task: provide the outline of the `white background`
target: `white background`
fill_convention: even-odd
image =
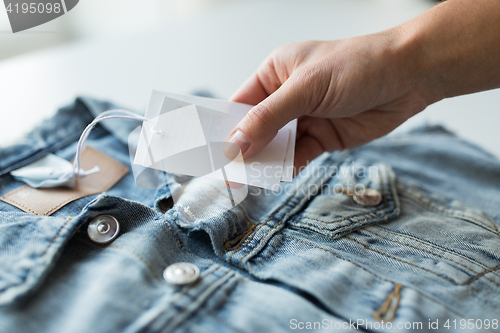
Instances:
[[[432,7],[435,3],[425,0],[211,0],[82,0],[75,8],[63,17],[25,32],[12,35],[4,7],[0,7],[0,94],[0,146],[14,141],[43,119],[54,113],[56,108],[69,102],[80,94],[111,100],[128,107],[143,110],[152,89],[182,93],[188,93],[198,90],[209,90],[218,97],[227,99],[273,49],[285,43],[313,39],[320,40],[339,39],[379,31],[404,22]],[[423,121],[440,123],[500,157],[498,127],[500,123],[500,90],[495,90],[446,100],[437,103],[410,120],[408,125]]]

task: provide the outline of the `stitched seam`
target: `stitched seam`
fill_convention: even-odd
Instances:
[[[387,257],[398,261],[421,269],[428,272],[432,273],[449,281],[456,285],[461,285],[450,278],[442,274],[433,271],[429,269],[424,268],[410,262],[405,261],[401,259],[396,258],[390,255],[386,254],[382,252],[369,247],[362,243],[356,240],[349,237],[345,237],[361,245],[367,249],[385,256]]]
[[[240,251],[251,242],[253,238],[264,224],[265,224],[275,217],[277,213],[283,209],[295,196],[298,192],[301,189],[308,183],[305,181],[300,188],[298,188],[294,195],[293,195],[282,205],[277,209],[273,216],[269,218],[257,228],[248,241],[242,246],[232,253],[229,259],[230,263],[232,258],[235,253]],[[267,231],[264,237],[272,230],[276,228],[283,220],[283,218],[279,223],[272,228]],[[241,260],[253,251],[249,251],[245,256],[240,259],[238,263],[238,267],[241,267]],[[296,205],[290,209],[290,211],[294,210],[302,201],[303,197],[302,199],[298,201]],[[385,205],[388,206],[387,198],[383,195]],[[333,173],[329,178],[325,179],[325,181],[329,180],[329,179],[333,178]],[[385,195],[385,187],[381,186],[383,192]],[[319,179],[315,184],[320,182],[323,180]],[[381,176],[380,181],[381,185],[383,185]],[[331,166],[329,170],[332,170]],[[339,162],[339,166],[340,164],[342,162]]]
[[[496,226],[493,222],[488,219],[493,226],[492,227],[479,220],[472,217],[463,212],[458,212],[441,206],[433,202],[429,198],[422,194],[414,194],[406,190],[404,196],[405,194],[413,199],[415,203],[419,204],[425,208],[438,213],[449,216],[462,219],[466,221],[471,223],[476,222],[481,226],[499,236],[500,234]]]
[[[251,250],[241,257],[238,263],[238,267],[241,267],[241,263],[243,259],[247,256],[255,249],[259,247],[261,243],[265,240],[267,235],[273,230],[277,228],[277,226],[281,224],[286,217],[286,214],[274,227],[269,229],[266,233],[261,239],[257,245]]]
[[[373,232],[366,229],[364,229],[364,230],[384,239],[397,243],[411,247],[431,254],[436,256],[453,262],[469,270],[475,274],[481,274],[477,272],[476,272],[467,266],[464,265],[453,260],[432,252],[416,247],[409,244],[404,243],[394,240],[389,239],[391,238],[386,238],[379,234]],[[484,269],[488,269],[484,265],[475,262],[465,257],[463,257],[459,255],[457,255],[461,258],[465,259],[471,263]],[[428,245],[444,252],[448,253],[452,255],[456,255],[456,254],[452,252],[448,251],[424,242],[419,242],[424,245]],[[389,232],[389,231],[383,228],[379,227],[376,228],[382,229]],[[390,232],[393,234],[397,236],[398,236],[398,234]],[[487,278],[489,280],[494,283],[497,283],[493,281]],[[494,274],[498,276],[498,274],[494,273],[492,274]]]
[[[181,297],[187,294],[189,290],[193,288],[196,284],[197,283],[194,283],[189,285],[183,290],[184,291],[171,301],[169,302],[171,306],[174,306],[174,303],[178,301]],[[217,265],[219,266],[210,273],[205,276],[206,277],[207,277],[216,272],[221,266],[222,265]],[[154,320],[163,313],[158,313],[155,317],[150,320],[150,322]],[[153,304],[153,306],[156,306],[156,304]]]
[[[306,225],[311,227],[317,230],[329,230],[333,232],[337,232],[350,226],[354,224],[360,223],[375,219],[380,219],[388,215],[394,211],[390,211],[380,216],[371,217],[369,218],[353,222],[349,224],[336,229],[326,228],[322,228],[315,226],[314,225],[302,222],[299,222],[293,219],[288,220],[290,221],[300,225]]]
[[[448,253],[452,255],[457,256],[471,263],[479,266],[486,269],[487,267],[481,263],[473,261],[473,260],[458,253],[454,253],[446,249],[442,248],[439,247],[435,245],[411,236],[399,233],[394,232],[387,229],[379,226],[377,225],[372,227],[377,228],[383,230],[388,233],[392,234],[398,237],[401,237],[410,239],[420,243],[424,245],[428,245],[429,246]]]
[[[413,246],[414,245],[404,243],[384,237],[380,235],[365,229],[364,231],[368,232],[383,239],[399,244],[413,248],[417,250],[425,252],[435,256],[452,262],[459,265],[472,272],[475,274],[479,274],[477,272],[465,265],[457,262],[452,259],[444,257],[438,254]]]
[[[251,242],[253,238],[262,226],[275,217],[275,215],[289,203],[295,196],[295,194],[307,184],[307,182],[303,182],[305,183],[298,189],[297,190],[294,195],[291,196],[275,213],[262,224],[257,229],[252,235],[249,240],[245,245],[246,246]],[[286,215],[285,213],[285,215],[274,227],[269,229],[263,237],[262,237],[260,241],[254,249],[258,247],[265,238],[269,232],[275,229],[285,219]],[[241,263],[243,259],[253,251],[253,249],[239,259],[238,266],[239,267],[241,267]],[[302,199],[298,201],[296,205],[291,208],[290,211],[292,211],[303,201],[303,197]],[[230,262],[232,257],[236,252],[239,252],[242,248],[242,247],[237,250],[233,252],[229,259]],[[322,180],[318,180],[319,183]]]
[[[117,170],[117,173],[115,177],[110,179],[106,184],[102,186],[98,189],[87,191],[74,196],[68,199],[45,212],[44,215],[49,215],[56,211],[67,204],[77,199],[102,192],[112,187],[112,184],[117,182],[128,172],[128,168],[120,166],[120,170]]]
[[[385,319],[386,322],[390,322],[394,320],[398,310],[401,297],[400,292],[403,286],[400,284],[395,284],[392,292],[388,294],[386,298],[380,307],[373,312],[373,318],[379,321],[383,321]],[[394,298],[396,299],[396,303],[392,307],[393,310],[390,317],[388,318],[385,317],[390,309]]]
[[[300,222],[290,218],[290,221],[295,223],[309,226],[317,230],[329,230],[337,232],[350,226],[359,223],[364,222],[375,219],[380,219],[394,212],[394,208],[380,216],[376,216],[362,220],[352,222],[346,225],[336,229],[325,228],[321,228],[308,223]],[[387,199],[387,193],[382,181],[382,177],[380,177],[381,187],[382,191],[382,195],[384,199],[384,207],[377,210],[364,213],[357,214],[353,216],[347,217],[335,222],[341,222],[345,220],[363,215],[367,215],[368,214],[373,213],[387,209],[389,206]],[[391,191],[391,195],[393,198],[395,194]],[[324,222],[320,220],[316,220],[314,221]],[[309,220],[314,220],[313,218]]]
[[[109,247],[117,248],[118,249],[122,249],[132,254],[146,265],[148,269],[154,278],[161,281],[161,279],[156,275],[152,266],[146,259],[139,254],[134,251],[133,250],[126,247],[119,246],[114,244],[110,244]]]
[[[344,260],[350,263],[367,272],[381,280],[388,282],[393,283],[393,282],[384,278],[383,278],[368,270],[362,266],[348,259],[344,258],[337,254],[332,251],[322,247],[309,243],[303,241],[288,235],[283,235],[284,237],[289,238],[296,241],[312,247],[320,249],[330,253],[336,257],[340,259]]]
[[[238,248],[233,252],[229,258],[230,263],[234,254],[240,251],[249,244],[257,233],[264,225],[275,217],[283,208],[287,206],[289,202],[293,199],[300,189],[302,189],[307,184],[307,180],[304,181],[304,182],[296,192],[286,200],[286,202],[282,205],[274,212],[272,216],[265,220],[253,233],[248,239],[247,242],[244,243]],[[302,201],[303,200],[299,200],[298,202],[291,210],[295,209]],[[330,177],[331,178],[333,177],[333,173]],[[331,168],[331,166],[329,170],[333,169]],[[320,182],[321,180],[317,181]]]
[[[205,287],[204,289],[197,293],[197,296],[193,299],[191,300],[190,304],[193,303],[200,298],[203,293],[213,285],[217,282],[219,281],[227,275],[231,273],[233,274],[235,273],[231,271],[227,271],[221,276],[217,279],[216,279]],[[186,311],[188,307],[189,306],[182,306],[182,309],[176,314],[179,315]]]
[[[231,260],[234,254],[240,251],[250,243],[253,239],[256,234],[264,225],[275,217],[283,208],[287,206],[290,201],[296,196],[294,195],[293,195],[288,198],[286,202],[277,209],[272,216],[265,220],[251,235],[251,237],[247,237],[248,240],[233,252],[229,258],[229,262],[231,262]],[[303,200],[299,200],[299,201],[291,210],[295,209],[301,202]],[[294,193],[297,193],[299,189],[301,189],[307,184],[306,182]],[[240,259],[239,264],[242,263]]]
[[[245,231],[234,238],[234,239],[226,241],[224,244],[224,248],[228,251],[234,250],[240,246],[252,232],[256,227],[258,223],[253,223],[253,225],[251,226]],[[239,241],[236,245],[232,246],[228,245],[237,241],[238,241],[239,239]],[[252,222],[247,221],[247,226]]]
[[[378,279],[387,282],[394,284],[394,282],[381,277],[365,268],[358,264],[346,258],[344,258],[337,254],[332,251],[322,247],[309,243],[303,241],[293,237],[285,235],[283,235],[283,236],[304,244],[309,246],[323,250],[331,254],[340,259],[348,262],[359,268],[372,275]],[[433,299],[425,295],[414,289],[411,290],[413,290],[424,296],[428,298],[434,302],[441,305],[449,311],[459,316],[463,316],[462,315],[442,304],[434,301]]]
[[[415,247],[409,244],[402,243],[394,240],[389,239],[365,229],[364,231],[366,231],[371,233],[379,237],[387,240],[393,242],[411,247],[421,251],[426,252],[432,255],[434,255],[440,258],[448,260],[462,266],[476,275],[479,274],[479,276],[488,273],[489,270],[486,271],[481,273],[476,272],[470,268],[466,266],[451,259],[441,256],[438,254]],[[486,277],[484,278],[488,280],[491,282],[500,286],[498,283]]]
[[[234,274],[234,272],[228,271],[221,276],[210,283],[202,290],[198,292],[196,297],[193,300],[192,298],[190,303],[193,303],[200,298],[203,293],[213,285],[220,280],[226,276],[227,274],[232,273]],[[174,300],[169,303],[173,306],[174,306],[174,302],[178,301],[181,297],[187,294],[188,290],[190,290],[192,285],[189,286],[189,287],[185,289],[185,291]],[[176,313],[176,315],[180,315],[181,314],[187,310],[188,306],[180,306],[181,310]],[[205,278],[206,278],[216,272],[221,266],[219,265],[216,269],[209,274],[204,277]],[[163,325],[163,329],[164,328],[169,325],[169,323],[172,318],[172,316],[169,321]]]
[[[337,220],[330,222],[325,221],[323,220],[306,217],[305,218],[312,221],[316,221],[322,223],[337,223],[353,218],[361,216],[370,214],[371,213],[376,213],[385,209],[389,208],[386,196],[386,190],[381,179],[380,181],[383,194],[384,202],[384,207],[374,210],[353,215]],[[366,220],[362,220],[360,221],[355,221],[343,227],[346,227],[352,224],[362,222]],[[310,224],[294,221],[296,220],[290,220],[292,221],[303,224],[310,225]],[[385,214],[381,216],[384,216],[388,214],[388,213]],[[392,190],[391,193],[393,195]],[[378,217],[374,217],[372,218],[376,218]]]
[[[79,193],[67,199],[53,207],[49,209],[41,215],[46,216],[51,215],[51,214],[67,204],[77,199],[102,192],[109,186],[110,187],[113,182],[117,182],[119,180],[128,172],[128,168],[126,167],[97,150],[91,148],[100,158],[105,159],[109,161],[113,164],[113,167],[120,167],[117,171],[119,176],[115,178],[111,178],[106,184],[97,189]],[[20,206],[24,208],[34,214],[39,216],[39,214],[22,204],[13,199],[9,197],[23,189],[33,189],[29,186],[25,185],[20,187],[12,192],[8,194],[8,197],[4,196],[1,198],[6,202]],[[84,157],[82,152],[82,158]]]
[[[484,223],[480,220],[476,219],[469,215],[464,211],[456,210],[446,207],[434,202],[428,197],[424,194],[417,190],[412,190],[414,189],[409,188],[404,184],[405,190],[403,196],[407,196],[412,198],[418,203],[425,205],[425,207],[432,208],[438,211],[442,212],[446,214],[455,214],[463,217],[477,222],[487,227],[492,228],[492,227]],[[498,232],[496,225],[486,216],[482,216],[491,223],[494,229]],[[454,213],[450,213],[451,210]]]
[[[498,267],[491,268],[486,271],[485,271],[481,273],[475,277],[464,283],[463,285],[468,285],[474,281],[487,274],[491,272],[493,272],[500,269],[500,266],[496,266]],[[490,281],[499,286],[500,286],[500,284],[497,283],[488,279]]]
[[[183,292],[170,302],[171,305],[173,306],[175,302],[177,302],[180,298],[188,293],[190,289],[191,289],[197,284],[195,283],[196,284],[191,284],[187,286]],[[213,274],[220,268],[221,268],[221,265],[218,265],[214,270],[205,276],[201,277],[204,278],[206,278]]]
[[[58,231],[56,235],[53,237],[51,241],[42,254],[43,257],[49,249],[61,233],[62,231],[69,222],[70,220],[71,222],[72,218],[67,218],[65,223],[61,227]]]
[[[73,218],[69,217],[65,220],[67,221],[61,226],[56,235],[52,238],[50,242],[42,253],[40,257],[43,257],[47,252],[52,245],[61,233],[62,231],[66,226]],[[13,286],[20,285],[24,283],[25,279],[21,282],[2,289],[1,291],[6,290],[13,287]],[[29,268],[27,271],[28,274],[32,271],[33,267]]]
[[[67,204],[77,199],[102,192],[109,186],[110,189],[112,183],[118,181],[128,172],[128,168],[124,166],[120,163],[113,159],[112,159],[107,155],[103,153],[96,149],[89,147],[88,153],[82,152],[82,159],[91,152],[99,156],[99,158],[110,162],[114,167],[118,167],[117,174],[117,178],[111,178],[105,185],[100,187],[99,189],[87,191],[74,196],[55,206],[47,211],[42,215],[49,215],[56,211]]]
[[[37,213],[28,207],[27,207],[24,205],[4,196],[1,198],[4,202],[14,205],[12,206],[16,206],[17,205],[22,207],[35,215],[39,215]],[[25,186],[21,186],[20,189],[25,188],[27,187]],[[13,194],[14,194],[14,192],[10,193]]]

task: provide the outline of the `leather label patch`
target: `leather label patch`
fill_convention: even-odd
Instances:
[[[74,188],[50,188],[34,189],[27,185],[18,188],[1,197],[0,200],[10,204],[28,213],[45,216],[51,215],[67,204],[83,197],[99,193],[108,190],[112,187],[124,176],[129,172],[128,168],[122,164],[103,153],[87,146],[80,156],[81,169],[88,170],[97,165],[100,169],[99,172],[80,178],[76,178],[76,184]]]

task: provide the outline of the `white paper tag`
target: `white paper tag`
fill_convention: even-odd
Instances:
[[[225,112],[214,110],[198,105],[185,105],[190,102],[179,101],[162,95],[163,102],[158,110],[159,93],[154,92],[149,104],[145,117],[153,121],[144,123],[134,163],[147,167],[165,171],[171,173],[177,173],[206,178],[223,180],[256,186],[277,191],[281,180],[286,179],[291,181],[295,135],[296,127],[294,123],[280,130],[271,143],[258,153],[243,161],[241,153],[231,161],[222,154],[225,139],[230,132],[245,115],[244,109],[250,107],[246,105],[217,100],[213,101],[203,101],[205,105],[209,105],[213,107],[221,107]],[[200,98],[189,96],[188,100]],[[230,108],[231,104],[238,105],[234,108]],[[164,135],[157,135],[160,131]]]
[[[162,112],[168,112],[185,106],[192,105],[228,114],[234,115],[239,121],[244,117],[253,106],[251,105],[239,103],[218,99],[196,96],[161,92],[157,91],[153,91],[151,95],[145,115],[146,118],[151,119],[157,116]],[[293,178],[293,168],[295,147],[297,124],[297,120],[294,119],[282,128],[289,130],[289,138],[284,161],[281,181],[286,182],[291,182]],[[142,138],[139,142],[136,161],[142,161],[147,153],[147,148]],[[228,132],[224,134],[224,140],[229,133]]]

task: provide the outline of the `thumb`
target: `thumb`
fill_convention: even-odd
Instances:
[[[261,102],[252,108],[233,130],[226,140],[226,142],[235,144],[240,148],[244,158],[248,158],[261,150],[274,139],[278,131],[290,121],[307,113],[311,110],[309,102],[311,100],[300,81],[290,77],[283,85]],[[234,153],[228,150],[224,152],[230,159]],[[230,147],[234,145],[226,145]]]

